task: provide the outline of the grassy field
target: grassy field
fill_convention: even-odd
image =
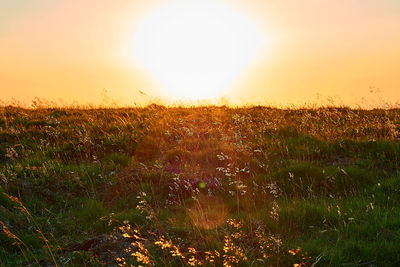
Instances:
[[[292,109],[287,110],[264,107],[242,108],[213,107],[173,108],[152,105],[145,108],[113,109],[26,109],[11,107],[0,107],[0,231],[0,266],[100,266],[104,265],[137,266],[197,266],[365,266],[400,266],[400,110],[356,110],[344,108]]]

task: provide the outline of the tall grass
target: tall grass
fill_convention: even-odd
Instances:
[[[5,106],[0,108],[0,219],[3,233],[0,237],[0,262],[4,265],[63,265],[68,266],[97,265],[216,266],[253,266],[364,265],[394,266],[400,263],[398,230],[400,214],[399,203],[400,109],[361,110],[341,107],[282,109],[261,106],[229,108],[225,106],[169,107],[158,105],[130,108],[46,108],[40,103],[33,109]]]

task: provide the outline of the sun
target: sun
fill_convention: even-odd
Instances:
[[[216,98],[225,94],[242,72],[256,57],[265,39],[263,35],[257,28],[253,21],[238,10],[222,2],[202,0],[181,0],[170,2],[153,10],[142,18],[136,27],[130,47],[135,63],[151,75],[160,87],[162,94],[167,97],[192,100]]]

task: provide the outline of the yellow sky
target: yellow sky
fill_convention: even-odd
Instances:
[[[235,10],[253,22],[258,31],[268,39],[268,44],[262,47],[250,64],[235,76],[234,82],[220,93],[235,101],[239,100],[280,104],[295,104],[326,99],[330,97],[343,104],[362,104],[361,99],[365,96],[367,103],[400,102],[400,2],[396,0],[339,0],[335,1],[315,0],[298,1],[258,0],[224,0],[224,5]],[[2,0],[0,6],[0,99],[8,101],[13,98],[23,101],[29,101],[34,97],[83,103],[100,103],[103,97],[102,90],[106,87],[108,96],[124,104],[130,104],[146,97],[137,93],[138,88],[153,97],[168,97],[168,91],[164,91],[151,71],[142,67],[140,62],[135,62],[135,57],[126,57],[126,47],[135,37],[135,30],[143,19],[156,9],[170,4],[174,1],[149,0],[143,1],[117,0],[113,1],[103,0],[94,1],[84,0],[55,1],[49,0],[26,0],[14,1]]]

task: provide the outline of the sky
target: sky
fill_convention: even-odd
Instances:
[[[396,0],[296,0],[215,0],[209,5],[198,4],[208,1],[176,0],[132,0],[99,0],[95,1],[83,0],[0,0],[0,100],[7,101],[13,100],[29,103],[34,97],[66,103],[100,104],[110,98],[121,104],[128,105],[151,99],[163,98],[172,99],[181,97],[191,99],[214,97],[224,97],[232,103],[245,103],[281,105],[294,105],[306,103],[328,104],[332,101],[337,104],[361,106],[380,106],[386,103],[393,104],[400,102],[400,1]],[[179,22],[177,28],[186,32],[182,35],[171,23],[174,19]],[[183,50],[183,55],[181,59],[175,54]],[[200,46],[193,49],[186,49],[193,44]],[[201,21],[193,20],[193,14]],[[214,25],[219,31],[213,33]],[[164,36],[166,28],[168,36]]]

